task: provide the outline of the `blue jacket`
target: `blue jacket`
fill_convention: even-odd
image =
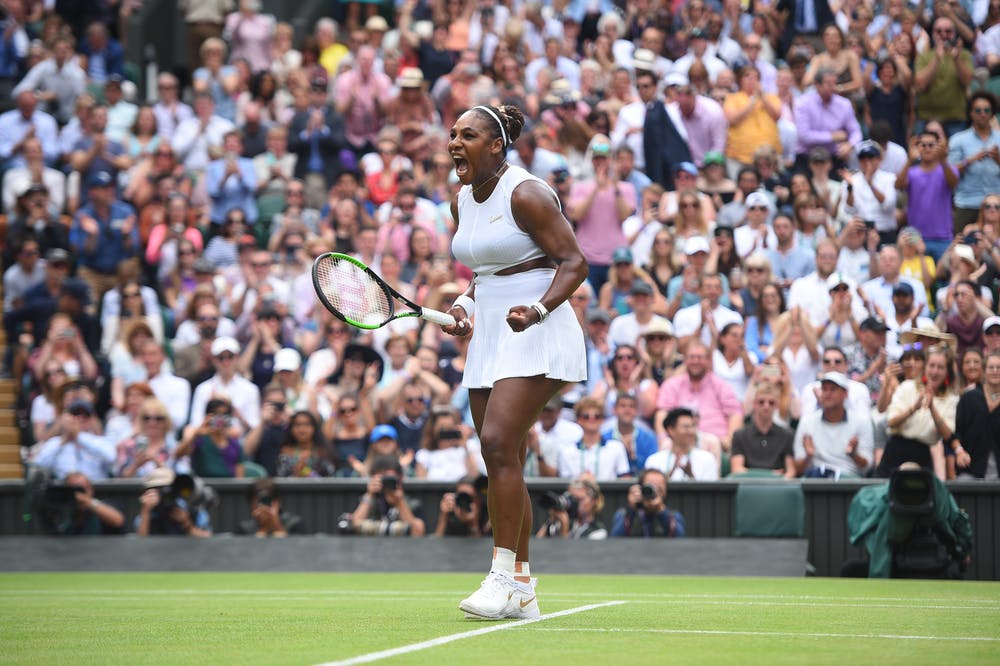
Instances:
[[[90,202],[79,209],[74,217],[70,231],[70,244],[77,256],[78,265],[107,274],[112,274],[117,270],[118,264],[137,255],[141,243],[138,228],[138,220],[135,210],[131,205],[116,200],[112,202],[108,217],[101,218]],[[97,241],[91,249],[87,248],[88,235],[81,226],[82,216],[89,216],[97,220],[99,227]],[[122,233],[122,227],[129,216],[133,218],[131,231],[127,235]]]

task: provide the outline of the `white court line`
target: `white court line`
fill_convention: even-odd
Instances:
[[[605,603],[588,605],[543,615],[539,618],[522,620],[514,622],[496,624],[486,627],[466,632],[444,636],[422,642],[358,656],[343,660],[321,664],[318,666],[350,666],[356,664],[368,663],[396,656],[407,654],[442,645],[455,641],[522,626],[547,620],[606,607],[624,604],[626,601],[611,601]]]
[[[541,628],[536,631],[561,632],[623,633],[687,634],[694,635],[799,638],[834,638],[857,639],[914,640],[986,642],[1000,642],[1000,637],[950,636],[874,634],[825,633],[803,632],[778,632],[756,631],[720,630],[698,630],[650,628],[646,629],[616,628]]]

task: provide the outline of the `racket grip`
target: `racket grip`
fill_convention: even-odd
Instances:
[[[423,308],[420,317],[423,319],[442,326],[451,326],[456,324],[455,318],[449,314],[428,308]]]

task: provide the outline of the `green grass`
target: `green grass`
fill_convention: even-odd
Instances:
[[[544,575],[538,590],[542,614],[615,600],[628,602],[467,638],[377,662],[389,664],[615,664],[619,666],[642,664],[907,664],[1000,664],[1000,583],[800,579],[773,579]],[[263,574],[168,573],[162,574],[0,574],[0,662],[7,664],[314,664],[335,661],[495,625],[462,620],[456,603],[479,584],[480,577],[464,574]]]

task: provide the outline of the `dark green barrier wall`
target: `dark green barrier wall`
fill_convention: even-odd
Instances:
[[[846,524],[847,508],[855,492],[868,482],[802,481],[806,502],[806,536],[810,544],[809,560],[819,576],[837,576],[844,559],[862,556],[862,551],[849,545]],[[365,487],[361,480],[284,480],[279,482],[285,506],[305,519],[311,531],[334,534],[339,514],[352,511]],[[668,504],[685,515],[689,536],[708,538],[733,536],[733,498],[738,484],[732,480],[712,483],[675,483],[670,485]],[[948,486],[958,502],[970,515],[974,528],[975,548],[969,578],[1000,581],[1000,565],[996,555],[1000,547],[997,524],[1000,513],[1000,485],[992,483],[953,483]],[[247,489],[250,481],[218,480],[212,483],[222,500],[213,513],[213,526],[217,532],[233,531],[238,522],[247,517]],[[30,526],[23,522],[24,485],[16,481],[0,481],[0,535],[29,533]],[[440,495],[452,488],[441,483],[408,481],[407,494],[421,500],[429,532],[436,524]],[[141,487],[137,482],[117,480],[98,485],[98,497],[115,501],[125,506],[130,521],[136,515]],[[603,519],[610,527],[613,511],[624,503],[629,484],[617,482],[602,485],[607,500]],[[549,481],[531,481],[530,488],[534,500],[547,490],[562,490],[566,485]],[[545,517],[536,508],[536,524]]]

